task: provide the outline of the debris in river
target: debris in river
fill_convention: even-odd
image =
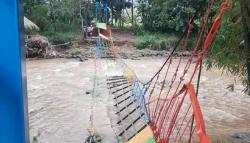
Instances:
[[[233,133],[232,138],[239,140],[243,143],[250,143],[250,132],[239,132],[234,134]]]
[[[90,136],[86,139],[85,143],[100,143],[102,140],[100,136],[96,134]]]
[[[25,41],[26,45],[26,57],[31,58],[37,57],[42,58],[52,58],[57,56],[58,54],[55,49],[49,42],[48,38],[44,36],[40,35],[28,35]]]
[[[89,59],[83,56],[79,56],[79,61],[82,62],[83,62],[88,60]]]

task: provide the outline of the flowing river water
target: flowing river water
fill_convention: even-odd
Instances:
[[[38,143],[84,143],[86,138],[89,134],[90,122],[91,106],[93,102],[91,94],[93,88],[94,66],[94,60],[91,59],[84,62],[72,59],[50,59],[46,60],[33,60],[27,62],[28,91],[29,125],[31,142]],[[250,96],[243,95],[244,86],[242,86],[240,81],[235,81],[233,76],[227,74],[223,74],[218,70],[214,69],[209,71],[203,70],[202,74],[199,94],[199,98],[206,123],[207,131],[212,138],[220,138],[229,137],[238,133],[246,133],[248,138],[243,140],[248,142],[250,132]],[[113,63],[107,60],[101,60],[99,65],[97,65],[99,71],[97,74],[98,86],[97,97],[94,103],[94,122],[96,130],[102,138],[102,143],[117,143],[115,132],[112,123],[113,101],[109,96],[108,90],[105,82],[106,76],[114,74],[115,72],[122,73],[121,69],[109,68]],[[151,57],[138,60],[132,60],[128,59],[124,61],[132,68],[136,70],[135,71],[140,78],[146,81],[154,74],[164,61],[164,58],[149,58]],[[228,85],[236,82],[233,92],[227,89]]]

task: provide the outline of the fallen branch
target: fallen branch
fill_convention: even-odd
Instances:
[[[65,43],[56,45],[52,45],[52,47],[60,47],[71,46],[72,44],[72,42],[69,42]]]

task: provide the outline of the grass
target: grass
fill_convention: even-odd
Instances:
[[[50,42],[55,45],[57,44],[61,44],[73,41],[75,38],[77,34],[76,32],[45,32],[47,33],[43,33],[43,35],[47,36]]]
[[[161,34],[143,33],[136,38],[135,42],[135,46],[139,49],[146,49],[144,48],[155,50],[165,50],[171,48],[177,43],[178,39],[178,37],[174,35],[166,34]]]

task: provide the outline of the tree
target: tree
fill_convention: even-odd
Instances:
[[[33,21],[38,24],[38,25],[41,29],[42,32],[47,31],[64,31],[68,29],[73,29],[80,28],[80,23],[81,19],[79,14],[80,10],[79,3],[80,5],[81,0],[29,0],[24,0],[24,12],[27,17],[28,17]]]
[[[225,14],[220,30],[217,34],[217,38],[215,40],[210,52],[209,57],[208,66],[209,68],[213,66],[220,68],[235,75],[243,78],[243,82],[247,85],[246,91],[250,94],[250,89],[249,91],[250,83],[250,27],[250,0],[242,0],[238,1],[231,1],[231,7],[228,13]]]
[[[35,23],[37,24],[40,29],[39,34],[41,34],[48,37],[50,41],[54,44],[59,44],[73,40],[78,32],[80,31],[81,27],[81,14],[80,14],[82,7],[80,7],[80,2],[83,0],[28,0],[24,0],[24,13],[26,17],[27,17]],[[27,34],[32,34],[33,32],[26,31]],[[88,21],[85,18],[84,21]]]
[[[123,14],[123,10],[125,10],[127,8],[131,8],[132,6],[132,2],[129,0],[111,0],[108,2],[108,6],[112,9],[112,14],[113,14],[112,16],[115,20],[116,24],[117,22],[119,23],[119,27],[122,27],[124,20],[122,14]]]
[[[139,6],[138,5],[138,10],[142,20],[142,24],[144,25],[145,29],[148,29],[152,31],[173,32],[182,33],[186,30],[186,26],[190,18],[198,11],[197,17],[202,17],[204,12],[205,6],[207,3],[207,1],[201,0],[188,0],[190,1],[182,0],[177,1],[175,0],[138,0]]]
[[[43,31],[46,29],[50,22],[49,23],[48,11],[48,7],[45,1],[43,0],[25,0],[23,5],[24,7],[24,15],[27,17],[39,26],[40,30]]]
[[[245,57],[245,49],[240,47],[240,42],[242,41],[243,37],[243,31],[241,22],[240,5],[239,1],[234,1],[231,5],[230,11],[225,14],[222,22],[221,27],[217,34],[217,36],[211,49],[208,60],[210,60],[209,63],[209,67],[213,65],[213,66],[224,69],[225,70],[235,75],[245,76],[245,61],[243,60]]]
[[[250,1],[248,0],[240,0],[241,5],[242,19],[243,26],[244,30],[244,45],[247,52],[247,57],[246,61],[247,73],[248,77],[247,75],[248,83],[247,81],[248,92],[249,96],[250,94],[250,89],[249,91],[250,85]]]

